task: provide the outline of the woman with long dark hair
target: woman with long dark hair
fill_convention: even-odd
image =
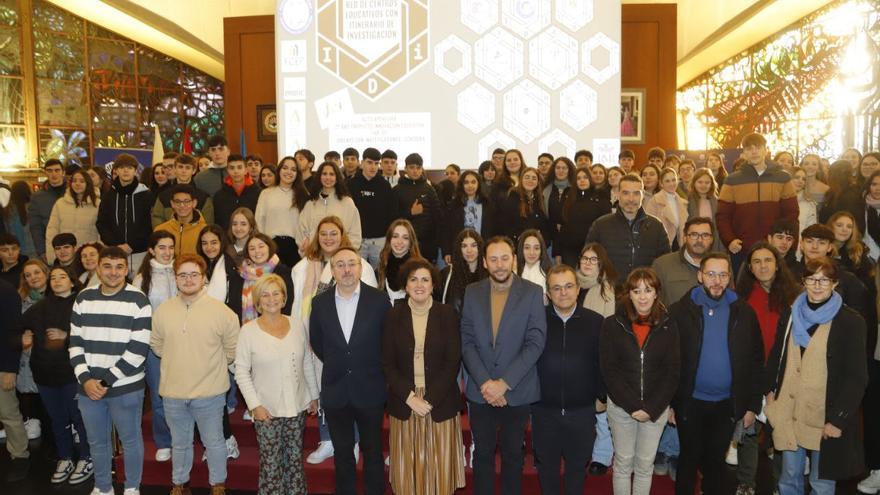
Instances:
[[[341,220],[347,235],[355,249],[360,249],[362,237],[360,216],[357,208],[350,195],[340,170],[333,162],[324,162],[318,168],[315,174],[319,179],[321,186],[314,191],[299,214],[299,222],[300,238],[305,245],[300,246],[300,251],[305,251],[309,241],[314,235],[320,222],[328,216],[335,216]]]
[[[496,234],[506,235],[515,241],[522,232],[529,229],[538,229],[547,240],[552,234],[549,221],[543,206],[543,199],[541,195],[541,185],[538,171],[533,168],[527,167],[522,171],[521,179],[516,187],[511,189],[507,195],[496,204]]]
[[[818,219],[820,223],[827,223],[830,217],[835,213],[842,210],[850,212],[856,220],[860,230],[864,230],[863,220],[864,206],[863,201],[854,172],[854,167],[849,161],[840,160],[833,163],[829,170],[829,190],[825,197],[825,202],[818,213]]]
[[[253,290],[260,277],[270,273],[274,273],[280,276],[287,286],[288,293],[293,293],[293,286],[291,278],[291,268],[281,262],[277,254],[277,247],[272,239],[262,233],[255,233],[246,241],[244,258],[239,266],[238,276],[233,276],[229,281],[229,291],[227,305],[236,313],[243,324],[255,319],[258,315],[253,300]],[[282,311],[285,315],[290,315],[293,302],[292,297],[286,303]]]
[[[392,222],[387,229],[384,246],[379,256],[379,263],[377,271],[378,288],[385,291],[393,305],[396,301],[406,297],[404,285],[399,276],[399,269],[409,258],[421,258],[418,240],[413,227],[409,220],[399,219]]]
[[[494,232],[495,209],[492,203],[484,192],[484,186],[481,182],[477,173],[470,171],[464,171],[461,176],[456,187],[456,194],[451,204],[446,221],[443,226],[445,229],[442,249],[446,263],[450,263],[459,247],[454,243],[463,229],[472,229],[480,233],[482,238],[490,238]]]
[[[278,255],[282,262],[292,267],[300,260],[299,247],[302,242],[300,229],[298,229],[300,213],[303,209],[308,198],[308,194],[302,181],[295,159],[289,155],[280,160],[277,169],[278,183],[263,190],[260,195],[256,206],[255,217],[258,231],[264,233],[273,239],[278,247]]]
[[[206,273],[208,281],[207,290],[209,295],[228,304],[228,293],[229,281],[233,276],[237,276],[237,267],[234,257],[228,254],[228,239],[227,234],[218,224],[206,225],[199,234],[196,252],[206,261],[208,269]]]
[[[465,290],[468,285],[488,277],[488,272],[482,262],[484,254],[484,241],[480,234],[472,229],[466,228],[459,233],[452,245],[456,248],[452,253],[451,262],[440,272],[439,283],[435,289],[435,299],[442,303],[452,305],[460,315],[462,307]]]
[[[728,173],[724,165],[724,155],[719,151],[711,151],[707,153],[706,166],[712,173],[719,190],[724,183],[728,175]]]
[[[566,192],[561,211],[561,228],[554,242],[554,255],[563,263],[573,267],[578,266],[578,257],[583,247],[586,236],[594,221],[603,215],[611,212],[610,190],[594,188],[591,183],[590,172],[585,168],[581,168],[576,172],[574,184]]]
[[[8,205],[0,210],[6,231],[14,235],[19,241],[21,253],[28,258],[36,257],[36,251],[28,222],[28,214],[27,209],[31,199],[32,191],[30,187],[26,181],[19,180],[11,183],[10,200]]]
[[[546,242],[541,233],[536,229],[529,229],[520,234],[517,244],[517,262],[518,268],[517,273],[521,278],[532,282],[541,287],[545,297],[545,303],[547,302],[546,275],[552,265],[548,252]]]
[[[547,214],[553,236],[553,247],[554,253],[558,255],[556,244],[556,240],[564,222],[563,206],[565,203],[565,198],[567,193],[575,183],[575,167],[573,162],[565,157],[559,157],[553,162],[552,171],[552,175],[544,183],[543,193],[544,209]]]

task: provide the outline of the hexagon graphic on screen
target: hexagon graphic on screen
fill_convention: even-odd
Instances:
[[[497,90],[502,90],[523,75],[523,63],[524,45],[522,41],[501,27],[497,27],[475,42],[474,48],[474,72],[476,76]]]
[[[350,87],[371,100],[376,100],[428,61],[430,57],[429,24],[429,12],[426,0],[384,0],[380,2],[368,2],[360,0],[318,0],[316,35],[316,60],[318,64],[342,80]]]
[[[565,156],[574,156],[577,149],[576,140],[558,129],[554,129],[543,137],[541,137],[538,143],[538,149],[542,152],[546,152],[552,148],[556,144],[560,145],[565,151]]]
[[[476,33],[481,35],[498,22],[498,0],[460,0],[460,19],[462,24]]]
[[[502,12],[501,16],[502,24],[515,33],[525,39],[529,39],[550,24],[551,16],[551,2],[547,0],[502,0]]]
[[[456,35],[451,35],[434,46],[434,72],[445,81],[454,86],[471,74],[472,59],[471,46]]]
[[[564,26],[573,32],[577,31],[585,26],[593,20],[594,5],[592,0],[556,0],[555,7],[555,13],[556,21]]]
[[[598,84],[602,84],[619,72],[620,68],[620,45],[605,34],[600,32],[595,35],[583,44],[582,51],[582,67],[583,73],[592,79]]]
[[[578,44],[576,40],[556,27],[550,27],[529,42],[529,73],[532,78],[539,81],[552,90],[556,90],[577,75],[579,67],[578,54]]]
[[[515,140],[498,129],[494,129],[478,141],[478,156],[491,156],[492,151],[496,148],[508,149],[515,148],[516,144]]]
[[[550,126],[550,95],[530,80],[526,79],[522,81],[509,90],[503,97],[503,128],[524,143],[529,144],[538,136],[547,131]]]
[[[561,91],[559,97],[560,119],[576,131],[582,131],[585,127],[594,122],[597,118],[597,110],[598,96],[596,91],[588,85],[580,80],[576,80]]]
[[[457,95],[457,119],[459,123],[474,133],[479,133],[495,122],[496,104],[495,94],[480,83],[475,82]]]

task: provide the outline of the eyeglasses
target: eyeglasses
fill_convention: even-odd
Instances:
[[[357,268],[360,262],[356,261],[351,261],[347,262],[342,261],[334,263],[334,267],[337,269],[341,270],[346,268],[353,269]]]
[[[554,293],[558,293],[564,290],[569,291],[573,290],[576,286],[572,283],[567,283],[569,284],[561,285],[554,285],[550,287],[550,291]]]
[[[726,272],[702,272],[705,277],[711,280],[716,280],[714,279],[723,280],[728,280],[730,277],[730,273]]]
[[[805,277],[803,280],[804,285],[811,286],[817,286],[821,288],[826,288],[830,286],[832,282],[832,280],[828,278],[821,278]]]
[[[599,262],[599,258],[595,256],[583,256],[579,259],[581,263],[592,264],[598,264]]]
[[[182,206],[188,205],[192,203],[192,199],[180,200],[176,200],[176,199],[172,201],[175,205]]]
[[[687,238],[691,240],[699,240],[697,239],[705,240],[709,240],[713,237],[713,233],[706,233],[692,232],[687,234],[686,233]]]
[[[193,280],[197,279],[203,275],[199,272],[191,272],[189,273],[180,273],[176,274],[176,278],[183,280]]]

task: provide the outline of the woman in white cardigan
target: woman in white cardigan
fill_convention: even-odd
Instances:
[[[318,407],[318,384],[305,330],[297,321],[281,313],[288,297],[284,281],[278,275],[270,274],[259,281],[254,288],[254,304],[260,316],[244,325],[240,333],[236,351],[235,378],[254,420],[260,456],[259,494],[308,494],[303,464],[303,435],[306,414],[316,414]]]
[[[677,190],[679,182],[677,174],[674,169],[666,168],[660,173],[660,190],[645,202],[644,211],[648,214],[657,217],[663,224],[671,245],[676,249],[684,244],[684,226],[688,218],[688,202],[679,196]]]
[[[315,190],[310,201],[306,203],[300,214],[299,221],[300,237],[304,245],[300,245],[300,252],[304,253],[317,229],[320,222],[328,216],[335,216],[340,219],[353,248],[359,251],[362,239],[362,234],[360,216],[357,208],[353,200],[350,196],[339,169],[331,162],[324,162],[318,167],[316,174],[320,180],[321,188]]]
[[[55,257],[52,240],[58,233],[73,233],[79,245],[101,241],[96,225],[100,200],[96,194],[89,174],[79,169],[74,172],[70,177],[67,190],[63,196],[57,200],[52,208],[46,231],[46,256],[49,264],[54,263]]]

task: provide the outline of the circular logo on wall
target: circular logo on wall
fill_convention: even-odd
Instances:
[[[311,1],[307,0],[283,0],[280,4],[278,12],[281,22],[282,27],[290,34],[299,35],[305,32],[310,26],[312,22],[314,13]]]

